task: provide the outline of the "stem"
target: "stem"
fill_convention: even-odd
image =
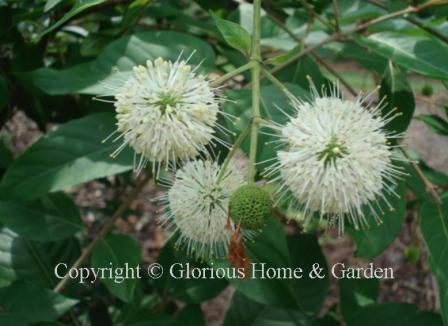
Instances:
[[[260,46],[260,38],[261,28],[260,24],[261,8],[261,0],[254,0],[253,5],[253,22],[252,43],[250,60],[254,63],[251,70],[252,90],[252,120],[251,127],[250,150],[249,156],[248,179],[248,184],[252,184],[254,182],[255,174],[255,168],[257,148],[258,133],[260,114],[260,63],[261,59]]]
[[[234,155],[236,151],[241,145],[244,140],[248,134],[252,124],[252,120],[251,119],[244,129],[240,134],[233,145],[232,146],[221,167],[220,171],[218,175],[216,183],[219,183],[224,175],[225,172],[229,163]]]
[[[339,12],[337,0],[333,0],[333,8],[335,20],[335,30],[338,31],[340,30],[339,17]]]
[[[122,203],[109,220],[105,223],[100,231],[90,243],[83,251],[80,257],[73,264],[70,269],[77,269],[82,266],[89,257],[96,246],[113,228],[116,221],[123,214],[127,208],[132,202],[139,194],[152,176],[149,172],[137,185],[129,195]],[[68,273],[67,273],[62,280],[58,283],[54,289],[55,292],[62,292],[71,280]]]
[[[432,197],[435,203],[439,208],[442,202],[440,197],[437,191],[436,192],[436,187],[428,180],[424,173],[419,166],[418,163],[411,159],[407,153],[404,149],[400,147],[400,149],[404,156],[408,159],[409,159],[413,167],[416,171],[419,177],[422,181],[424,183],[426,192]]]
[[[211,87],[215,87],[218,86],[227,80],[249,69],[253,67],[254,63],[253,62],[249,62],[244,65],[229,72],[212,81],[209,83]]]
[[[346,88],[354,97],[358,96],[356,91],[336,70],[332,68],[330,64],[327,63],[314,52],[311,52],[310,54],[316,62],[323,66],[328,72],[337,78]]]

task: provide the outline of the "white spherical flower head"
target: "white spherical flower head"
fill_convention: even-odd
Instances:
[[[175,179],[167,194],[163,197],[166,207],[166,214],[160,218],[163,225],[174,234],[179,233],[177,244],[186,247],[188,253],[198,258],[205,259],[226,256],[232,231],[235,227],[228,218],[228,210],[229,200],[234,191],[244,184],[244,178],[231,163],[220,177],[221,169],[217,163],[208,160],[204,161],[197,160],[189,162],[176,172]]]
[[[184,61],[169,62],[160,58],[153,61],[148,60],[145,66],[134,66],[133,75],[127,80],[119,93],[115,95],[115,102],[117,125],[117,131],[124,140],[122,144],[113,155],[117,155],[128,143],[141,157],[138,167],[141,168],[148,161],[155,163],[159,166],[162,162],[170,162],[183,161],[193,158],[205,150],[205,145],[215,138],[214,131],[219,111],[219,99],[215,96],[214,91],[206,80],[204,76],[196,74],[194,69]]]
[[[320,217],[329,216],[332,222],[338,221],[340,232],[344,227],[344,216],[348,217],[353,226],[357,228],[369,225],[362,210],[364,206],[369,207],[378,222],[380,218],[371,204],[379,199],[386,199],[384,192],[394,193],[393,186],[398,176],[403,173],[392,164],[392,150],[387,137],[397,137],[384,130],[384,126],[397,115],[380,116],[382,105],[372,106],[370,101],[365,102],[372,94],[364,98],[360,95],[354,100],[342,100],[336,85],[329,95],[320,96],[313,85],[313,99],[309,104],[293,98],[292,103],[296,113],[284,127],[278,125],[274,126],[280,134],[281,139],[286,145],[286,149],[278,152],[278,162],[271,168],[270,175],[279,172],[276,180],[282,180],[283,184],[282,191],[289,190],[301,205],[307,217],[311,216],[313,212],[320,212]]]

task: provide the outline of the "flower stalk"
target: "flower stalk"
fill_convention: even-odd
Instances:
[[[258,135],[260,120],[260,79],[261,65],[260,40],[261,26],[260,22],[261,10],[261,0],[254,0],[253,5],[253,23],[252,42],[250,60],[254,65],[251,69],[252,91],[252,121],[251,126],[250,149],[249,155],[248,184],[252,184],[254,182],[256,170],[255,168],[257,148]]]

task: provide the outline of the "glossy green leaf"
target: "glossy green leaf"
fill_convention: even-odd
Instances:
[[[228,44],[236,49],[241,51],[244,53],[248,54],[250,50],[251,42],[251,38],[249,32],[245,28],[238,24],[228,20],[223,19],[213,14],[212,15],[213,19],[220,32]]]
[[[90,8],[101,4],[107,2],[107,0],[76,0],[73,6],[63,17],[39,34],[36,39],[36,42],[40,40],[44,36],[49,33],[58,28],[83,11]],[[54,5],[51,6],[54,7]]]
[[[21,282],[13,282],[9,287],[0,288],[0,324],[4,325],[27,326],[34,322],[54,320],[61,316],[75,305],[78,301],[53,292],[47,289],[41,288],[29,283]]]
[[[47,0],[44,7],[44,12],[48,12],[50,11],[56,7],[60,4],[66,1],[67,0]]]
[[[183,326],[205,326],[205,322],[203,314],[200,306],[198,305],[187,305],[179,311],[176,315],[177,322],[176,325]]]
[[[219,294],[228,284],[225,279],[207,277],[206,279],[186,278],[188,268],[203,268],[212,269],[209,265],[197,261],[192,258],[188,257],[182,249],[175,249],[173,245],[173,241],[169,241],[162,250],[158,259],[158,263],[162,265],[164,272],[162,277],[156,280],[156,285],[163,294],[178,300],[191,304],[197,304],[210,299]]]
[[[277,74],[278,79],[285,83],[290,83],[295,84],[299,86],[304,90],[310,90],[310,82],[308,78],[310,78],[315,85],[320,90],[322,86],[330,85],[330,81],[324,76],[316,63],[310,55],[306,55],[300,60],[289,68],[281,70]],[[298,97],[305,95],[300,92],[293,95],[300,96]],[[281,105],[282,109],[284,108],[284,105]]]
[[[132,300],[138,281],[137,273],[136,269],[141,262],[141,249],[139,243],[128,235],[110,234],[97,245],[92,253],[91,264],[93,268],[123,268],[123,274],[114,278],[102,278],[100,279],[113,294],[125,302],[129,302]],[[131,270],[127,273],[126,273],[128,266]]]
[[[382,75],[387,67],[388,60],[379,55],[378,54],[368,50],[353,42],[349,42],[351,43],[344,44],[343,48],[335,54],[342,59],[350,59],[355,61],[363,67],[368,70],[376,73]]]
[[[147,10],[149,6],[155,2],[154,0],[133,0],[128,6],[126,11],[124,15],[123,14],[123,19],[121,23],[121,28],[124,32],[130,29],[137,23],[140,18],[144,17],[144,13],[146,9]]]
[[[401,180],[395,190],[395,192],[401,197],[399,198],[391,194],[385,194],[393,209],[390,209],[382,199],[379,204],[384,212],[385,213],[380,215],[382,222],[381,224],[376,224],[374,218],[368,212],[367,219],[370,223],[369,229],[363,230],[359,230],[357,231],[351,228],[348,228],[348,232],[356,243],[356,255],[368,259],[373,259],[382,253],[395,239],[399,233],[404,219],[406,203],[405,196],[405,183]]]
[[[11,230],[4,227],[0,229],[0,286],[7,285],[16,280],[23,280],[47,287],[54,287],[58,280],[54,273],[54,269],[57,264],[62,263],[70,264],[80,255],[80,248],[78,240],[74,238],[70,238],[55,242],[35,242],[19,236]]]
[[[214,65],[215,57],[212,48],[205,42],[195,37],[183,33],[171,31],[148,31],[134,34],[120,38],[110,43],[98,57],[93,61],[76,65],[69,68],[58,70],[51,68],[41,68],[30,72],[16,73],[23,83],[51,95],[59,95],[72,93],[114,95],[116,91],[130,75],[133,67],[138,64],[144,65],[148,59],[154,59],[161,57],[175,62],[182,52],[185,59],[195,52],[188,63],[195,65],[203,61],[203,67],[210,67]]]
[[[389,302],[389,303],[369,305],[357,312],[353,318],[346,324],[349,326],[357,326],[361,325],[366,326],[388,325],[401,326],[422,326],[427,325],[436,326],[443,325],[439,315],[429,311],[420,311],[417,306],[411,304],[394,302]]]
[[[313,234],[302,234],[287,237],[289,252],[293,268],[302,268],[304,272],[303,277],[299,279],[291,280],[292,287],[297,298],[300,306],[305,312],[312,314],[317,314],[320,310],[326,296],[329,285],[328,268],[325,257],[318,242],[317,237]],[[323,268],[321,274],[326,276],[322,278],[315,277],[314,279],[309,277],[310,273],[313,269],[313,266]]]
[[[411,36],[395,32],[382,32],[369,35],[368,37],[356,36],[355,38],[356,42],[367,47],[378,54],[409,70],[416,72],[420,74],[439,79],[448,79],[448,62],[446,58],[448,55],[448,46],[443,44],[436,40],[428,37]]]
[[[380,98],[385,98],[385,105],[382,111],[384,116],[396,108],[395,113],[400,113],[400,116],[396,117],[385,126],[385,128],[396,133],[400,133],[406,131],[413,117],[415,106],[414,96],[410,85],[406,78],[406,75],[390,61],[389,62],[383,76],[380,92]]]
[[[246,297],[242,294],[238,292],[235,292],[226,315],[224,326],[238,326],[242,325],[263,326],[278,326],[276,325],[292,326],[309,325],[307,317],[299,311],[290,309],[272,307],[263,305]]]
[[[11,164],[0,184],[0,188],[6,190],[1,192],[0,197],[7,198],[30,199],[47,193],[69,188],[78,184],[98,178],[123,172],[132,169],[133,163],[133,155],[130,149],[125,149],[115,160],[109,156],[119,145],[110,141],[105,143],[101,142],[114,131],[115,117],[111,114],[103,113],[87,116],[80,119],[71,121],[61,126],[55,131],[43,137],[33,145]]]
[[[350,321],[357,312],[364,307],[376,303],[376,301],[379,289],[379,279],[341,279],[338,281],[339,287],[339,293],[340,309],[343,317],[346,322]]]
[[[422,234],[427,246],[429,254],[429,261],[433,274],[436,276],[440,293],[440,302],[441,312],[444,322],[448,324],[448,238],[448,201],[446,201],[439,207],[431,201],[429,201],[422,205],[420,209],[420,222]]]
[[[425,114],[423,114],[416,117],[416,119],[417,119],[424,122],[430,129],[436,133],[443,135],[448,135],[448,121],[445,119],[433,114],[429,115]]]
[[[13,156],[11,151],[7,146],[7,145],[0,140],[0,170],[5,169],[8,167],[13,160]]]
[[[29,203],[20,203],[0,201],[0,222],[4,225],[20,235],[29,239],[39,241],[56,241],[70,236],[83,229],[82,222],[77,208],[70,197],[62,193],[54,193]]]

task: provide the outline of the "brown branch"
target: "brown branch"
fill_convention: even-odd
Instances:
[[[418,6],[419,7],[410,6],[404,9],[394,12],[388,14],[371,20],[361,24],[356,27],[350,31],[346,32],[336,32],[332,35],[316,44],[304,49],[298,53],[293,56],[282,64],[272,69],[271,73],[275,74],[277,72],[283,69],[312,51],[317,49],[324,45],[334,41],[339,40],[350,35],[350,34],[362,31],[371,26],[385,21],[411,13],[415,13],[425,8],[435,5],[439,5],[441,3],[437,1],[431,1]]]
[[[407,153],[404,149],[400,147],[400,149],[403,154],[411,163],[413,167],[422,181],[424,183],[426,192],[432,197],[437,206],[440,206],[442,202],[440,197],[436,189],[437,189],[435,185],[431,183],[425,175],[424,173],[419,166],[418,163],[411,159]]]
[[[448,37],[433,29],[425,25],[419,21],[411,17],[403,17],[404,19],[422,29],[438,38],[446,43],[448,43]],[[383,9],[387,10],[388,8],[389,7],[385,4],[375,0],[368,0],[369,3]]]

